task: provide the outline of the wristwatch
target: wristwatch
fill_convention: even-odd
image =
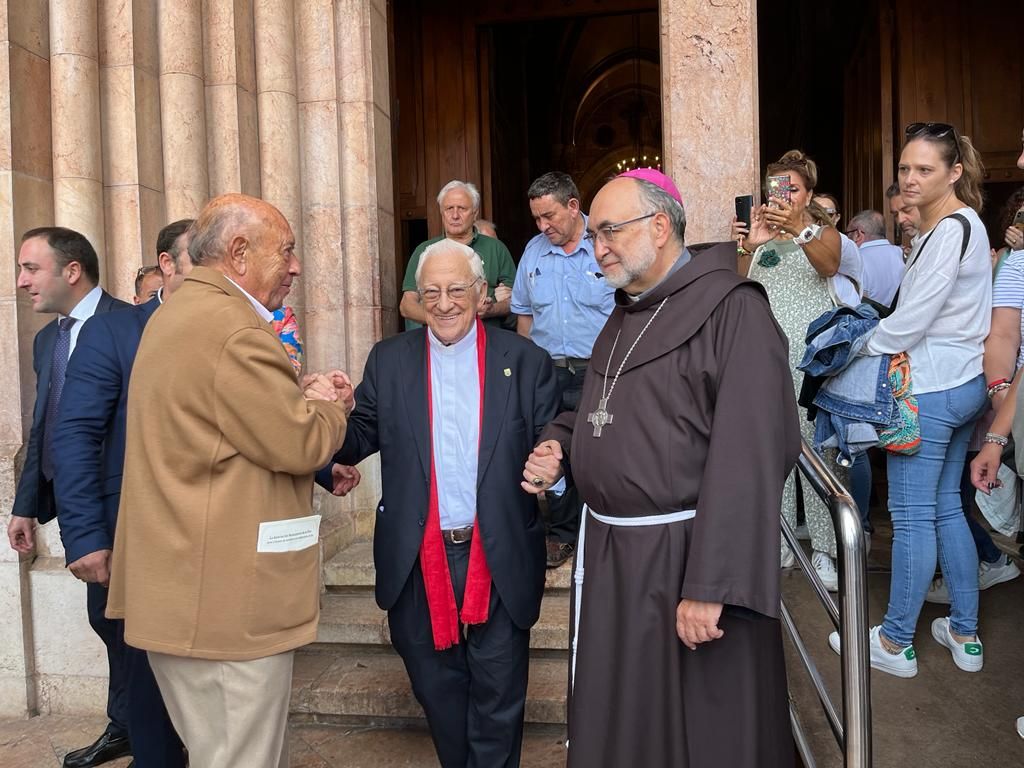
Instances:
[[[808,243],[813,239],[819,239],[823,228],[819,225],[815,225],[811,224],[804,229],[794,238],[794,243],[800,246],[806,245]]]

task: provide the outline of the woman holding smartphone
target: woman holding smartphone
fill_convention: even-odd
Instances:
[[[887,455],[889,506],[893,525],[892,568],[889,603],[882,625],[870,629],[871,666],[902,678],[917,675],[917,659],[913,646],[916,623],[939,559],[951,601],[950,615],[932,622],[932,638],[949,650],[957,667],[968,672],[980,671],[983,665],[982,643],[978,634],[978,556],[962,510],[959,484],[973,424],[986,402],[987,387],[983,371],[983,345],[990,326],[992,289],[989,241],[980,217],[982,172],[980,159],[970,140],[945,123],[917,123],[908,125],[898,171],[901,194],[907,204],[916,206],[921,218],[920,233],[910,254],[894,313],[880,321],[861,354],[878,355],[908,353],[912,388],[918,404],[922,448],[914,455]],[[833,632],[829,643],[838,651],[839,636]]]
[[[749,233],[741,223],[734,225],[734,233],[740,245],[740,257],[753,251],[747,276],[765,286],[775,316],[789,339],[790,365],[795,389],[798,395],[803,375],[796,368],[804,354],[806,330],[810,322],[834,306],[827,282],[840,269],[840,236],[822,210],[811,202],[818,175],[816,164],[800,150],[792,150],[767,167],[768,204],[754,210]],[[812,564],[828,590],[838,589],[838,576],[834,561],[836,550],[834,529],[829,511],[817,495],[808,489],[804,496],[804,510],[812,545]],[[784,491],[782,512],[791,526],[796,527],[797,498],[795,472],[787,480]],[[806,419],[801,409],[801,430],[806,441],[813,441],[814,424]],[[793,563],[793,554],[783,544],[782,565],[787,566]]]

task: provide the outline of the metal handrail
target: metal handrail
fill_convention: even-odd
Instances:
[[[802,452],[798,459],[799,469],[818,495],[828,506],[836,532],[840,591],[838,607],[822,583],[787,522],[782,520],[782,534],[799,561],[802,570],[839,632],[841,648],[842,712],[840,721],[819,673],[802,640],[787,608],[782,606],[783,622],[812,681],[843,755],[845,768],[872,768],[872,750],[870,676],[868,637],[866,551],[859,512],[849,493],[806,441],[802,441]],[[808,749],[806,738],[796,717],[791,715],[796,742],[803,752]]]

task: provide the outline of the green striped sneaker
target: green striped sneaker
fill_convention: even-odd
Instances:
[[[937,642],[950,650],[954,663],[962,670],[968,672],[977,672],[983,669],[983,648],[980,637],[976,635],[976,640],[963,643],[957,642],[950,632],[948,618],[938,618],[933,621],[931,626],[932,636]]]

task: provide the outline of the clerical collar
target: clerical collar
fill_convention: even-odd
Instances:
[[[239,289],[250,302],[258,314],[267,322],[272,322],[273,318],[273,313],[269,311],[266,307],[237,283],[225,275],[225,278]]]
[[[646,290],[636,295],[626,293],[627,298],[634,304],[645,298],[649,295],[692,259],[692,256],[685,246],[680,255],[660,281]]]
[[[447,345],[436,337],[431,329],[428,328],[427,333],[431,351],[436,354],[451,356],[459,355],[469,349],[475,349],[476,345],[476,322],[474,321],[470,328],[469,332],[460,340]]]

